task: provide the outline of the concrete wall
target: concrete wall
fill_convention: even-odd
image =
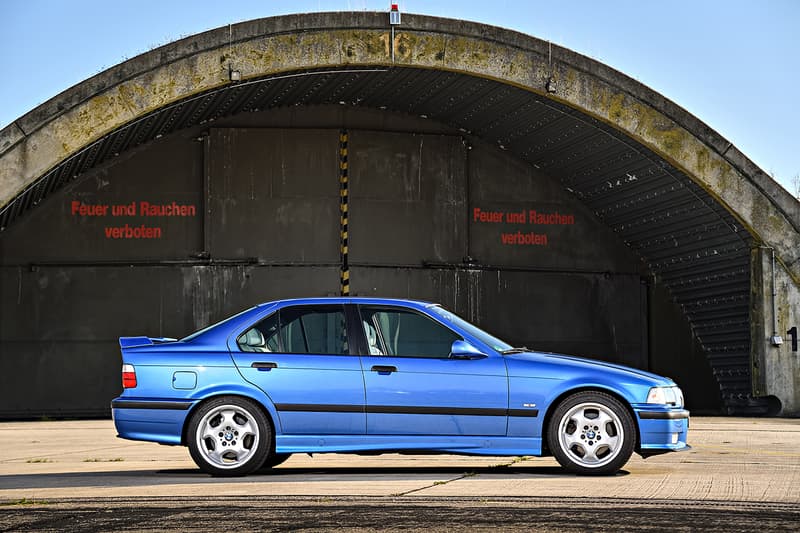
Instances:
[[[753,356],[753,389],[756,394],[773,396],[776,400],[772,411],[794,416],[800,415],[800,330],[800,291],[790,272],[773,254],[773,250],[763,247],[753,251],[753,312],[752,335],[754,347]],[[783,343],[778,344],[773,340],[778,335]]]
[[[49,197],[44,205],[7,230],[0,241],[0,372],[0,418],[103,415],[120,389],[118,335],[182,336],[252,304],[284,297],[332,295],[339,293],[338,139],[341,126],[349,130],[351,294],[411,297],[438,301],[515,344],[591,357],[668,373],[685,387],[690,407],[709,412],[719,410],[719,392],[708,367],[697,373],[698,359],[680,360],[672,346],[692,343],[691,327],[676,315],[667,295],[656,291],[641,262],[616,235],[555,181],[499,149],[476,142],[431,121],[373,111],[332,107],[301,111],[282,110],[239,117],[165,137],[119,157]],[[141,202],[159,205],[193,207],[183,215],[142,215]],[[573,218],[566,224],[537,225],[527,221],[531,209]],[[520,233],[546,235],[546,244],[506,244],[501,236]],[[158,228],[158,237],[138,238],[108,232],[108,228]],[[503,213],[501,222],[481,221],[474,212]],[[523,222],[507,222],[506,213],[524,213]],[[484,266],[469,268],[468,257]],[[655,329],[648,317],[659,316]]]

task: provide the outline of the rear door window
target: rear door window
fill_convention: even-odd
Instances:
[[[242,351],[253,351],[304,354],[339,355],[349,354],[344,308],[340,305],[326,305],[324,306],[300,306],[284,308],[263,320],[239,336],[237,343]]]

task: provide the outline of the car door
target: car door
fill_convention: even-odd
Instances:
[[[412,435],[506,435],[507,425],[508,389],[505,361],[497,355],[479,359],[453,359],[449,357],[452,343],[462,337],[428,315],[403,307],[359,305],[359,315],[366,342],[361,359],[366,390],[367,433],[371,435],[405,434]]]
[[[364,409],[364,386],[359,356],[350,354],[347,320],[343,305],[299,305],[281,308],[240,334],[231,350],[235,362],[245,379],[257,386],[271,398],[278,413],[281,429],[284,434],[364,434],[366,425]]]

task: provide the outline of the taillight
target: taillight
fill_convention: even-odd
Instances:
[[[122,382],[123,388],[135,388],[137,385],[136,375],[134,366],[130,364],[122,364]]]

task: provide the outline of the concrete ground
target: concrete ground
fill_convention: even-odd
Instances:
[[[528,458],[441,456],[414,456],[296,455],[270,472],[233,479],[213,478],[201,473],[190,459],[187,449],[118,439],[110,420],[0,423],[0,531],[15,529],[76,529],[62,519],[85,515],[84,530],[126,529],[121,524],[102,521],[109,509],[125,509],[132,529],[146,529],[147,520],[170,518],[174,527],[181,527],[174,514],[191,506],[195,511],[184,517],[187,523],[204,530],[202,517],[215,513],[216,506],[240,509],[241,517],[257,511],[260,518],[271,515],[273,527],[285,519],[286,529],[322,527],[321,517],[330,515],[334,506],[341,520],[329,526],[350,529],[442,527],[480,529],[477,517],[486,522],[490,507],[510,529],[531,527],[527,519],[547,530],[584,525],[599,530],[620,528],[619,519],[638,530],[668,509],[677,517],[704,513],[704,525],[783,530],[800,528],[800,419],[692,418],[690,436],[691,451],[658,456],[645,460],[635,455],[620,474],[612,477],[582,477],[564,473],[553,458]],[[424,519],[408,509],[424,509],[437,508]],[[474,509],[476,505],[486,507],[478,514],[465,513],[461,507]],[[390,523],[381,518],[390,508],[395,515]],[[575,513],[576,507],[587,513],[583,519]],[[397,523],[397,512],[408,520]],[[119,521],[119,512],[108,515]]]

